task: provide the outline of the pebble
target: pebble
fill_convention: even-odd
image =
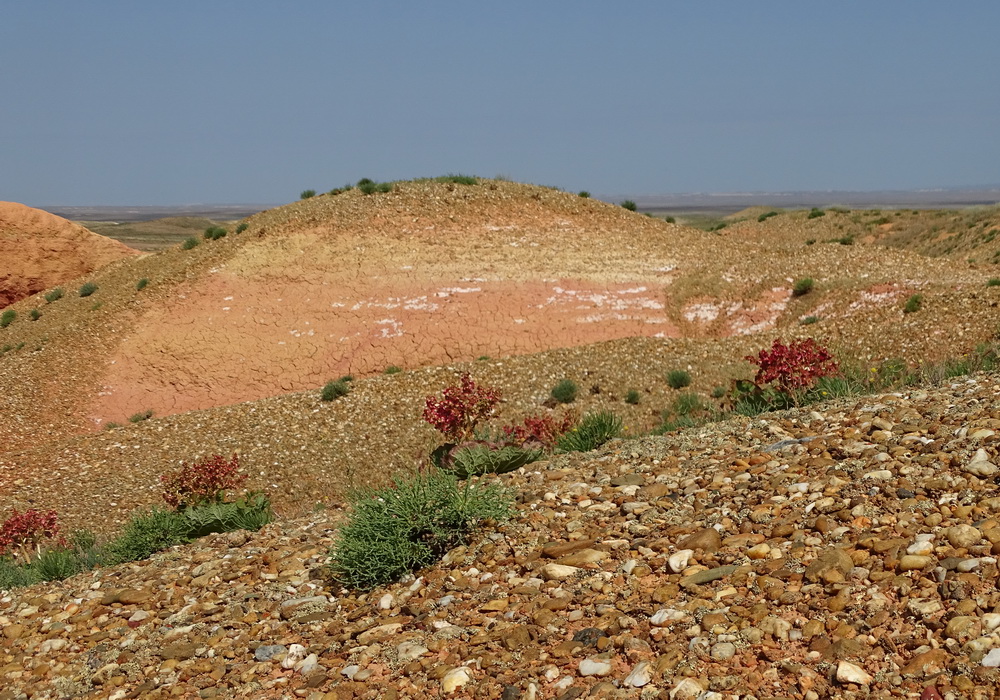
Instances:
[[[472,678],[472,673],[468,667],[462,666],[449,670],[444,676],[441,681],[442,691],[446,693],[452,693],[468,683]]]
[[[860,667],[852,663],[845,661],[840,661],[837,666],[836,673],[836,679],[842,683],[851,683],[868,686],[872,684],[872,677]]]
[[[608,660],[597,658],[587,658],[580,661],[578,667],[579,674],[582,676],[606,676],[612,673],[613,667],[612,663]]]
[[[634,687],[643,687],[650,683],[652,679],[652,664],[648,661],[642,661],[636,665],[623,681],[623,685]]]

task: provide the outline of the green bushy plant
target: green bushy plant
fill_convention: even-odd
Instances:
[[[667,375],[667,382],[670,387],[674,389],[679,389],[684,388],[690,385],[692,380],[690,373],[684,370],[676,369],[678,370],[671,370]]]
[[[823,210],[813,207],[809,212],[806,219],[813,219],[825,216],[825,212]]]
[[[200,244],[198,238],[192,236],[186,239],[182,244],[182,250],[190,250],[194,248]]]
[[[137,281],[135,287],[136,291],[141,291],[146,288],[149,282],[148,278],[143,277]]]
[[[35,308],[30,311],[29,316],[30,320],[37,321],[41,316],[41,311],[37,308]]]
[[[561,436],[556,444],[557,452],[587,452],[595,449],[612,439],[621,436],[623,429],[623,423],[621,418],[612,412],[604,410],[585,415],[576,427]]]
[[[246,222],[240,222],[235,229],[235,233],[238,234],[242,233],[249,228],[249,224]]]
[[[990,278],[987,283],[987,286],[990,287],[1000,286],[1000,278]]]
[[[624,401],[628,404],[632,405],[636,405],[640,403],[641,396],[639,390],[631,389],[627,391]]]
[[[585,190],[581,190],[578,194],[579,197],[584,198],[588,198],[592,197],[590,192]]]
[[[449,174],[435,178],[435,182],[447,183],[451,183],[465,185],[473,185],[478,184],[479,181],[477,177],[458,174]]]
[[[17,312],[12,309],[5,309],[0,315],[0,328],[5,328],[9,326],[15,320],[17,316]]]
[[[625,200],[621,202],[620,206],[625,209],[633,212],[637,210],[637,204],[632,200]]]
[[[95,282],[88,281],[80,287],[78,292],[80,297],[89,297],[98,290],[98,286]]]
[[[677,222],[674,216],[667,216],[664,218],[664,222],[673,224]]]
[[[820,320],[817,316],[811,315],[805,317],[800,321],[800,325],[811,325],[816,323]]]
[[[921,309],[923,301],[922,295],[918,294],[914,294],[908,298],[903,307],[903,312],[906,314],[915,313]]]
[[[322,389],[320,397],[322,401],[329,402],[346,395],[350,392],[350,387],[346,379],[330,380]]]
[[[44,549],[30,565],[36,571],[39,579],[43,581],[61,581],[82,571],[81,563],[72,549],[66,548]]]
[[[439,468],[454,474],[460,479],[465,479],[486,474],[499,474],[513,471],[539,459],[545,454],[544,450],[512,445],[498,445],[479,443],[466,443],[448,450],[435,451]]]
[[[239,530],[256,531],[272,521],[274,516],[269,499],[261,494],[248,494],[232,502],[208,501],[181,511],[188,525],[186,536],[190,538],[202,537],[209,534]]]
[[[340,528],[331,554],[330,569],[335,578],[345,586],[366,591],[396,580],[403,575],[432,564],[450,549],[468,541],[469,537],[487,521],[502,521],[509,517],[513,509],[513,495],[497,484],[490,484],[478,479],[460,482],[456,476],[437,469],[405,479],[397,479],[392,487],[379,490],[364,488],[353,492],[349,498],[352,507],[347,523]]]
[[[305,200],[313,197],[316,195],[316,191],[313,189],[305,189],[300,194],[300,200]]]
[[[711,396],[712,398],[717,399],[724,397],[726,392],[725,387],[720,385],[716,386],[712,389]]]
[[[685,392],[677,395],[674,400],[673,407],[675,413],[682,416],[694,413],[704,408],[700,395],[695,392]]]
[[[49,303],[52,303],[60,299],[64,296],[64,290],[60,287],[56,287],[44,295],[45,300]]]
[[[218,226],[211,226],[204,231],[203,236],[206,240],[217,240],[226,236],[227,232],[225,228]]]
[[[188,535],[190,526],[182,513],[154,507],[150,510],[133,514],[120,536],[110,542],[106,548],[109,563],[118,564],[145,559],[160,551],[189,541]]]
[[[391,366],[386,367],[382,374],[391,375],[400,373],[403,371],[400,367],[393,365],[389,365]]]
[[[763,222],[772,217],[779,215],[779,212],[772,210],[765,213],[760,214],[757,219],[758,222]]]
[[[573,381],[569,379],[563,379],[553,387],[550,393],[552,399],[563,404],[571,403],[576,400],[578,393],[578,385]]]
[[[809,293],[813,290],[815,282],[812,277],[807,277],[796,280],[793,286],[793,296],[798,297],[803,296]]]

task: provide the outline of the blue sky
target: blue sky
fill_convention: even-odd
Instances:
[[[322,191],[365,177],[384,180],[462,172],[610,194],[846,189],[905,189],[1000,183],[1000,40],[1000,2],[835,2],[710,1],[706,2],[470,1],[275,2],[210,0],[161,2],[55,1],[6,2],[0,27],[0,198],[37,205],[241,203],[290,201],[307,187]]]

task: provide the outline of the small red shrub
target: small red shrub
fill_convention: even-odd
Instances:
[[[191,464],[184,462],[178,471],[171,474],[162,475],[160,479],[164,489],[163,498],[171,507],[178,508],[209,502],[220,502],[224,499],[226,490],[239,488],[247,480],[247,475],[239,472],[239,456],[235,454],[229,462],[219,455]]]
[[[746,359],[759,367],[754,381],[757,385],[773,383],[780,392],[790,395],[798,390],[810,387],[819,378],[834,375],[839,367],[827,349],[819,345],[811,338],[792,342],[786,345],[779,339],[774,340],[770,351],[763,349],[755,356],[746,356]]]
[[[16,550],[24,556],[26,561],[30,561],[32,550],[38,551],[41,540],[46,539],[55,540],[57,544],[62,544],[63,540],[59,536],[59,527],[57,513],[53,510],[45,512],[34,509],[30,509],[20,513],[14,508],[12,514],[0,526],[0,555],[6,555]]]
[[[554,448],[560,436],[572,429],[577,421],[577,417],[574,413],[568,412],[559,419],[550,414],[531,416],[525,418],[522,425],[504,427],[503,431],[506,437],[513,442],[520,445],[533,442],[540,443],[545,449],[550,450]]]
[[[450,443],[458,443],[472,438],[477,424],[482,420],[490,416],[501,399],[501,394],[498,389],[478,386],[468,374],[462,374],[460,385],[447,387],[443,390],[441,398],[430,396],[426,398],[423,419],[447,437]]]

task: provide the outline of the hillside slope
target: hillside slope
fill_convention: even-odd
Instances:
[[[432,182],[398,183],[392,193],[323,195],[250,217],[246,231],[187,250],[176,248],[123,263],[94,277],[100,290],[85,299],[70,297],[46,306],[38,297],[19,303],[22,315],[34,307],[43,313],[37,322],[18,322],[0,332],[5,347],[18,349],[1,357],[0,408],[13,419],[0,426],[0,441],[10,450],[36,445],[39,428],[52,440],[87,432],[147,410],[159,416],[228,405],[313,388],[344,374],[372,375],[391,365],[410,368],[574,347],[626,337],[705,339],[763,333],[797,333],[800,320],[815,315],[820,322],[808,330],[862,359],[901,355],[913,359],[940,354],[955,342],[970,346],[992,335],[997,295],[985,289],[985,273],[945,260],[867,246],[803,245],[778,236],[740,239],[670,225],[610,205],[545,188],[484,179],[475,185]],[[924,296],[926,313],[903,317],[902,303],[917,291]],[[798,299],[791,295],[795,279],[814,277],[816,291]],[[137,292],[137,281],[146,278],[149,286]]]
[[[996,649],[1000,647],[1000,594],[995,587],[1000,536],[1000,497],[995,480],[1000,419],[1000,374],[965,377],[942,386],[833,402],[798,410],[713,424],[666,437],[613,441],[595,453],[562,455],[499,479],[518,493],[518,513],[511,522],[486,531],[414,578],[360,596],[330,583],[323,571],[340,512],[326,511],[272,524],[260,532],[218,535],[129,566],[79,575],[64,582],[20,590],[0,598],[0,697],[91,697],[404,698],[413,697],[552,698],[891,697],[996,697],[1000,684]]]
[[[112,239],[100,236],[78,225],[47,212],[11,202],[0,202],[0,258],[3,262],[0,272],[0,309],[35,293],[72,281],[116,261],[136,256],[140,253]]]

